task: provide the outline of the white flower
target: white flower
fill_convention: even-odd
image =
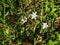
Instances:
[[[35,14],[38,12],[34,12],[31,14],[30,15],[32,18],[33,19],[37,20],[36,19],[37,15]]]
[[[22,20],[23,25],[26,21],[27,23],[27,18],[26,17],[22,17],[21,22]]]
[[[48,26],[47,23],[43,23],[43,29],[47,29]]]

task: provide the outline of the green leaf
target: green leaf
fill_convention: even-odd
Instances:
[[[20,26],[23,25],[22,21],[20,21],[19,24]]]
[[[53,41],[51,40],[50,39],[47,45],[54,45]]]
[[[42,21],[46,21],[46,16],[43,16],[42,19]]]
[[[2,29],[0,29],[0,36],[4,36],[2,35],[4,34]]]
[[[36,21],[36,25],[38,25],[40,22],[41,21]]]
[[[58,16],[55,12],[54,15],[55,20]]]
[[[54,13],[57,9],[58,8],[53,8],[55,9],[52,9],[51,13]]]
[[[2,15],[0,11],[0,17]]]
[[[10,13],[8,12],[3,16],[5,17]]]
[[[57,32],[56,31],[57,36],[57,40],[60,40],[60,34]]]
[[[46,12],[50,12],[50,8],[46,6],[45,11]]]
[[[3,11],[3,8],[0,4],[0,11]]]
[[[60,45],[60,41],[56,41],[55,40],[54,45]]]
[[[4,7],[9,7],[9,5],[5,3],[3,3]]]

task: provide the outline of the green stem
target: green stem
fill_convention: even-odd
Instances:
[[[41,7],[42,5],[41,10],[41,23],[42,23],[43,11],[43,0],[42,0]],[[40,34],[42,32],[42,28],[41,27]]]
[[[4,16],[5,14],[5,6],[4,8]],[[5,15],[4,18],[5,20]]]
[[[52,32],[54,30],[53,27],[54,18],[53,20],[52,18]]]

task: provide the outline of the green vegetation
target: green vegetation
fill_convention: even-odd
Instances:
[[[60,45],[60,0],[0,0],[0,45]]]

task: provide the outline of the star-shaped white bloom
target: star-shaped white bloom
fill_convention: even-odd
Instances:
[[[43,29],[47,29],[48,26],[47,23],[43,23]]]
[[[34,19],[36,20],[37,15],[35,14],[38,12],[31,12],[33,13],[29,15],[33,18],[31,19]]]
[[[21,22],[22,20],[23,25],[26,21],[27,23],[27,18],[26,17],[22,17]]]

